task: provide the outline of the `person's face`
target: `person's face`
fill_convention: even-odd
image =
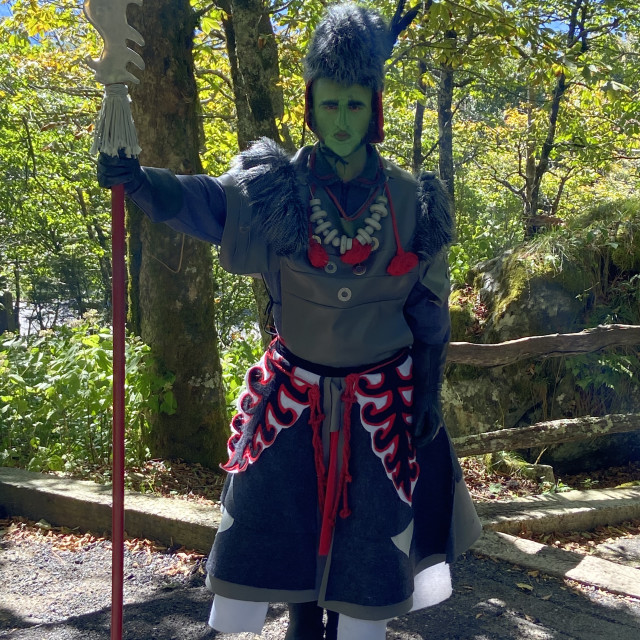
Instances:
[[[314,125],[321,139],[327,147],[342,158],[346,158],[357,149],[368,131],[372,115],[372,89],[359,85],[344,86],[326,78],[321,78],[313,82],[312,92]]]

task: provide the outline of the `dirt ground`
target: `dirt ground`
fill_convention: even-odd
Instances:
[[[640,601],[568,583],[468,553],[453,567],[455,594],[446,602],[432,609],[398,618],[389,624],[388,640],[511,640],[515,639],[592,640],[614,637],[618,640],[636,640],[640,621]],[[61,530],[49,531],[43,523],[40,527],[18,521],[0,521],[0,637],[12,640],[107,640],[110,636],[110,576],[111,546],[108,540]],[[212,597],[204,586],[203,557],[180,550],[162,550],[145,541],[128,541],[125,556],[125,593],[124,640],[248,640],[258,638],[250,634],[218,634],[205,626]],[[287,621],[285,604],[273,604],[262,637],[268,640],[279,640],[284,637]]]

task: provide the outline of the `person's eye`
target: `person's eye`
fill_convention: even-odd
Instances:
[[[364,107],[365,106],[361,103],[353,103],[349,105],[350,110],[353,111],[359,111],[363,109]]]

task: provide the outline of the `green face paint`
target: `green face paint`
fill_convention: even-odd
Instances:
[[[359,148],[368,131],[372,115],[372,89],[359,85],[344,86],[326,78],[321,78],[313,82],[312,94],[313,98],[313,116],[315,126],[323,143],[340,157],[346,158]]]

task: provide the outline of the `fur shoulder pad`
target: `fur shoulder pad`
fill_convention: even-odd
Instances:
[[[453,242],[455,235],[455,225],[453,217],[451,199],[442,181],[432,172],[425,172],[418,178],[416,206],[417,225],[414,243],[414,250],[422,259],[430,260],[441,250]]]
[[[285,256],[294,254],[304,249],[308,243],[306,216],[306,208],[299,195],[296,169],[289,154],[274,141],[266,137],[258,140],[236,157],[229,172],[233,175],[238,185],[254,209],[254,217],[259,231],[266,243],[272,247],[277,255]]]

